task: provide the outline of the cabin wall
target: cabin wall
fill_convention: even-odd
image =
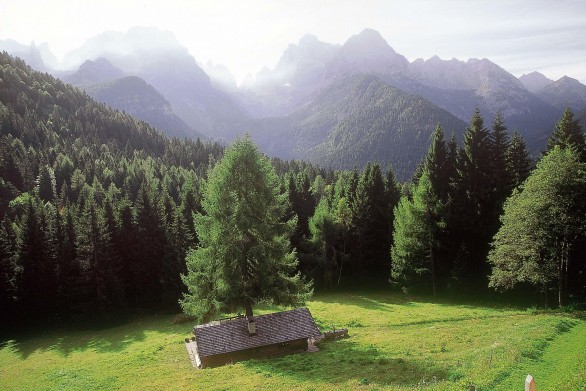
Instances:
[[[275,344],[233,352],[211,356],[201,357],[201,363],[203,368],[214,367],[228,364],[234,362],[241,361],[254,358],[258,359],[262,358],[277,357],[285,355],[307,351],[308,347],[308,340],[304,338],[285,343]]]

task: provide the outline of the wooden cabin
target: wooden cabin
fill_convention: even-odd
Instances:
[[[198,368],[213,367],[247,359],[273,357],[305,351],[313,347],[313,341],[319,338],[321,334],[308,308],[300,308],[292,310],[248,318],[243,316],[196,326],[193,329],[194,337],[190,340],[186,340],[186,345],[194,366]]]

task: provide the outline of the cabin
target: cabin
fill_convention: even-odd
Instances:
[[[238,361],[253,358],[259,358],[276,357],[288,354],[316,350],[312,343],[320,338],[321,334],[308,308],[298,308],[293,310],[251,317],[242,316],[195,326],[193,330],[194,337],[186,340],[186,346],[194,367],[201,368],[215,367]]]

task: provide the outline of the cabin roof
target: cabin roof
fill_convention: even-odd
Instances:
[[[210,356],[264,346],[288,342],[300,339],[320,336],[320,332],[308,308],[300,308],[292,310],[253,317],[256,324],[256,334],[251,336],[248,332],[248,321],[245,316],[219,323],[211,323],[195,326],[193,330],[197,345],[197,349],[200,357]]]

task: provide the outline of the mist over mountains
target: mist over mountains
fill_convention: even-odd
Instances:
[[[304,159],[333,168],[361,167],[368,161],[378,160],[384,166],[394,166],[400,179],[409,176],[427,149],[432,131],[439,122],[447,132],[461,133],[477,106],[488,124],[499,111],[510,130],[516,129],[522,134],[531,150],[539,151],[566,106],[578,112],[586,109],[586,86],[568,76],[554,81],[536,72],[517,78],[488,59],[444,60],[436,56],[411,62],[395,51],[376,30],[367,29],[351,37],[342,45],[328,44],[309,34],[288,46],[274,69],[265,68],[238,86],[227,68],[219,64],[199,64],[171,33],[153,28],[135,27],[126,32],[106,32],[91,39],[65,56],[61,70],[56,70],[57,62],[46,44],[26,46],[12,41],[0,41],[0,49],[21,57],[36,70],[49,71],[67,82],[86,90],[95,99],[147,121],[170,136],[194,138],[200,136],[227,143],[247,131],[266,153],[284,158]]]

